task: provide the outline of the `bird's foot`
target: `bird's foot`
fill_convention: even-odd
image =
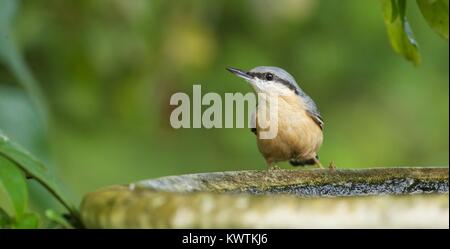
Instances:
[[[315,164],[315,166],[319,168],[320,169],[324,169],[324,168],[320,162],[317,158],[314,158]]]
[[[275,170],[279,170],[281,168],[276,165],[270,165],[268,168],[269,171]]]
[[[268,171],[279,170],[280,168],[275,164],[276,163],[270,160],[266,160],[266,162],[268,166]]]

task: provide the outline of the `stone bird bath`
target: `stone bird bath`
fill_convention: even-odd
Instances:
[[[130,184],[106,187],[86,195],[81,203],[81,218],[86,228],[398,228],[449,228],[449,168],[378,168],[361,170],[333,170],[323,169],[256,171],[245,171],[206,173],[164,177]]]

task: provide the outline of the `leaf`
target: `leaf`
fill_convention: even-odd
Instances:
[[[418,49],[418,45],[415,39],[406,16],[405,14],[406,8],[406,0],[381,0],[384,19],[385,24],[391,45],[395,52],[401,55],[408,60],[413,62],[416,65],[420,64],[420,55]],[[399,14],[394,14],[397,10]]]
[[[437,33],[445,39],[448,40],[449,36],[448,37],[449,27],[449,0],[416,0],[422,14],[431,28]]]
[[[3,210],[0,206],[0,229],[3,228],[9,228],[11,223],[11,218],[5,210]]]
[[[62,205],[64,205],[75,218],[78,218],[78,213],[75,207],[71,203],[61,190],[57,184],[53,176],[44,165],[30,154],[24,149],[18,145],[14,143],[5,135],[0,131],[0,157],[4,157],[18,166],[26,175],[35,179],[42,185],[55,197],[59,200]]]
[[[391,12],[391,22],[394,22],[395,20],[398,16],[399,12],[397,4],[394,2],[398,0],[391,0],[392,11]]]
[[[406,13],[406,0],[397,0],[397,6],[400,17],[400,18],[404,18]],[[396,4],[395,1],[392,1],[391,3],[391,7],[392,6]]]
[[[17,4],[16,0],[0,0],[0,31],[3,29],[8,29],[11,25],[12,19],[16,16],[17,10]]]
[[[32,101],[36,106],[39,112],[42,117],[42,121],[45,122],[48,120],[49,116],[47,108],[47,104],[43,96],[42,91],[37,81],[28,67],[16,44],[15,40],[12,34],[11,29],[13,21],[16,16],[18,7],[18,1],[14,0],[0,0],[0,62],[2,61],[6,64],[13,75],[17,78],[17,82],[24,88]]]
[[[8,49],[11,41],[10,33],[12,21],[15,16],[16,16],[17,10],[17,2],[14,0],[0,0],[0,56],[8,57],[9,55]]]
[[[39,224],[39,218],[37,214],[33,213],[26,213],[25,215],[19,218],[16,218],[15,222],[12,225],[13,228],[24,229],[29,229],[38,228]]]
[[[45,214],[48,220],[49,220],[57,224],[61,227],[64,228],[73,228],[71,224],[60,214],[54,211],[54,210],[49,209],[47,210],[46,210]]]
[[[2,184],[7,192],[13,205],[17,217],[21,217],[24,213],[26,209],[28,201],[28,192],[26,182],[22,173],[14,164],[5,158],[0,156],[0,184]]]

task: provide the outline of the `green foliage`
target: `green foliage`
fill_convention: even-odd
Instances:
[[[16,217],[22,217],[24,214],[27,207],[28,199],[28,193],[25,178],[22,172],[11,162],[5,158],[0,156],[0,184],[4,187],[10,198],[14,208]]]
[[[12,220],[8,213],[2,208],[0,206],[0,228],[3,228],[10,227],[10,225],[12,222]]]
[[[0,229],[3,228],[8,228],[27,229],[38,228],[39,226],[39,217],[34,213],[25,213],[21,216],[12,217],[5,211],[0,207]]]
[[[14,74],[21,85],[27,92],[39,111],[43,122],[48,121],[48,113],[46,105],[39,86],[22,57],[17,47],[12,31],[12,26],[13,20],[16,16],[18,8],[18,0],[0,0],[0,62],[3,61],[10,69]]]
[[[396,52],[403,56],[408,60],[412,61],[417,66],[420,62],[420,57],[418,49],[418,45],[415,39],[413,34],[409,23],[405,14],[406,8],[406,0],[382,0],[382,6],[384,14],[384,18],[390,42],[395,52]]]
[[[43,164],[36,159],[25,150],[18,145],[14,143],[5,135],[0,133],[0,181],[6,189],[11,199],[16,211],[15,222],[13,226],[19,228],[23,228],[28,226],[33,227],[38,225],[38,218],[36,215],[29,213],[25,213],[28,199],[28,195],[25,180],[22,172],[24,172],[28,177],[36,180],[41,184],[63,205],[64,205],[74,218],[74,219],[78,219],[78,212],[74,205],[71,204],[59,187],[54,177]]]
[[[406,10],[407,0],[381,0],[385,24],[391,45],[394,51],[406,58],[407,60],[411,61],[416,65],[420,64],[420,55],[418,49],[418,44],[414,36],[406,15]],[[448,40],[448,0],[417,0],[417,3],[424,17],[433,30],[447,40]]]
[[[47,219],[53,223],[53,226],[60,228],[73,228],[73,225],[68,222],[60,213],[54,211],[54,210],[49,209],[45,211],[45,215]]]
[[[27,213],[20,217],[16,217],[15,221],[14,222],[11,226],[12,228],[23,229],[38,228],[39,224],[39,218],[37,214],[33,213]]]
[[[55,195],[55,196],[68,210],[72,210],[73,206],[69,204],[70,202],[64,197],[64,195],[58,186],[54,177],[44,165],[25,150],[18,145],[12,142],[4,135],[2,135],[3,139],[0,139],[0,155],[10,160],[16,164],[21,170],[27,174],[27,176],[31,177],[39,182],[51,192]]]
[[[0,32],[3,34],[9,34],[12,21],[15,16],[17,12],[17,4],[16,0],[1,0],[0,3]],[[2,37],[2,39],[0,39],[1,44],[0,42],[1,47],[3,47],[7,37]],[[6,49],[1,49],[3,50],[0,50],[2,53],[6,53]]]
[[[76,214],[76,209],[70,206],[50,173],[43,165],[26,151],[10,141],[5,135],[0,132],[0,183],[5,189],[14,208],[15,212],[15,216],[9,216],[2,208],[2,222],[0,222],[0,227],[25,228],[36,228],[39,224],[39,218],[36,214],[27,212],[28,200],[28,191],[24,173],[38,181],[41,184],[59,200],[72,213]],[[37,109],[39,113],[39,120],[45,124],[48,118],[45,102],[42,96],[39,86],[23,59],[17,47],[12,30],[13,24],[13,20],[16,16],[18,8],[18,1],[14,0],[0,0],[0,62],[4,63],[16,77],[18,83],[25,89],[34,105]]]
[[[8,160],[0,154],[0,187],[3,186],[9,196],[15,211],[15,214],[12,219],[4,210],[0,208],[0,227],[21,228],[37,228],[39,223],[38,217],[36,214],[27,212],[28,200],[28,192],[25,178],[22,172],[12,162]],[[0,134],[0,140],[6,140],[4,136]]]
[[[432,29],[441,36],[448,41],[449,35],[448,37],[449,27],[449,17],[448,13],[449,7],[449,0],[417,0],[417,2],[422,14]]]

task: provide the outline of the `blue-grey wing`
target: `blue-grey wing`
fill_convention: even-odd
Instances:
[[[304,94],[300,96],[305,104],[307,112],[309,115],[318,126],[323,130],[324,124],[323,118],[322,118],[319,110],[314,101],[308,95]]]
[[[315,123],[319,126],[322,131],[323,129],[324,124],[323,119],[320,115],[321,114],[315,114],[308,111],[309,116],[312,118]]]

